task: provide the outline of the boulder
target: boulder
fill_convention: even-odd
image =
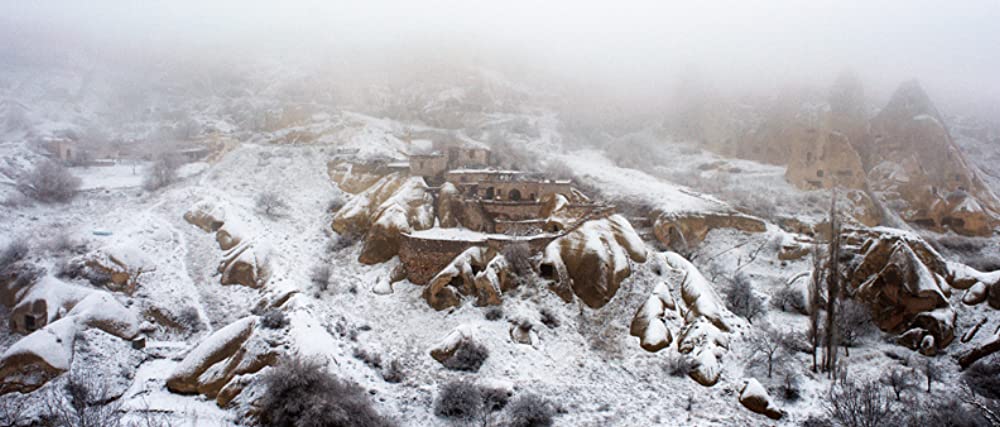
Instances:
[[[167,379],[166,386],[171,392],[185,394],[199,394],[216,401],[219,406],[225,406],[242,391],[247,382],[247,376],[277,363],[282,353],[281,348],[284,342],[284,335],[282,331],[269,329],[262,326],[257,316],[250,316],[232,323],[216,331],[192,348]]]
[[[70,368],[73,356],[73,347],[79,327],[75,318],[67,317],[48,325],[44,328],[36,331],[17,341],[0,356],[0,395],[13,392],[26,393],[32,392]]]
[[[432,357],[437,361],[443,364],[452,357],[463,343],[467,341],[474,340],[474,327],[471,325],[460,325],[451,331],[441,340],[432,347],[429,352]]]
[[[720,330],[713,324],[702,317],[697,317],[687,323],[680,331],[678,342],[678,351],[690,358],[695,364],[689,373],[690,377],[700,384],[707,387],[715,385],[721,376],[722,368],[721,360],[729,348],[729,339],[727,334]]]
[[[81,262],[85,267],[108,277],[110,281],[107,286],[111,291],[122,292],[132,295],[138,286],[140,275],[155,270],[155,265],[141,248],[131,243],[121,243],[108,246],[84,256]]]
[[[225,285],[238,284],[252,288],[261,288],[268,281],[269,275],[270,248],[260,247],[251,242],[243,242],[225,252],[217,270],[221,273],[220,284]]]
[[[432,308],[440,310],[460,305],[462,295],[473,295],[476,289],[475,280],[475,272],[483,270],[493,255],[487,248],[477,246],[468,249],[460,254],[446,267],[433,278],[423,292],[423,297]]]
[[[543,262],[543,270],[565,268],[566,276],[556,278],[568,280],[573,293],[591,308],[601,308],[615,295],[621,282],[631,274],[630,261],[645,262],[647,255],[645,245],[626,219],[619,215],[612,215],[606,218],[587,221],[565,235],[551,242],[545,252],[553,257],[556,250],[548,248],[558,248],[559,262],[555,261],[550,258]]]
[[[676,311],[676,307],[669,288],[666,283],[660,282],[655,285],[652,293],[634,315],[630,327],[630,335],[638,337],[642,348],[650,352],[656,352],[672,344],[673,337],[667,322],[673,324],[679,322],[680,318]]]
[[[202,200],[190,208],[183,216],[186,221],[198,227],[207,232],[216,232],[226,222],[226,211],[220,204],[207,200]]]
[[[704,318],[721,330],[727,332],[731,329],[726,319],[733,316],[728,310],[710,283],[693,264],[675,252],[667,252],[662,255],[664,260],[669,267],[683,274],[680,287],[682,298],[688,310],[685,319],[689,321],[699,317]]]
[[[988,287],[983,282],[977,282],[967,290],[963,296],[962,302],[970,306],[979,304],[987,300]]]
[[[780,420],[784,415],[783,411],[776,408],[771,398],[764,387],[754,378],[747,379],[740,391],[739,398],[739,402],[745,407],[753,412],[764,415],[775,420]]]

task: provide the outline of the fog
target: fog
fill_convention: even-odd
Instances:
[[[739,2],[548,2],[388,1],[354,2],[305,1],[279,5],[265,1],[159,2],[95,1],[3,2],[0,11],[1,63],[10,65],[66,54],[124,67],[143,67],[178,61],[192,67],[215,62],[233,68],[260,59],[322,61],[353,65],[366,64],[389,74],[403,75],[428,64],[478,65],[550,85],[566,85],[638,104],[666,102],[681,77],[695,76],[723,92],[769,92],[786,85],[827,86],[841,70],[853,69],[866,84],[866,92],[878,102],[903,80],[917,78],[941,105],[996,112],[1000,103],[1000,55],[1000,3],[990,0],[960,2],[946,5],[938,1],[893,1],[878,2],[800,1]]]

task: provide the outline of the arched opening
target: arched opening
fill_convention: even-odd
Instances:
[[[488,199],[494,199],[495,195],[495,192],[494,187],[488,187],[486,190],[485,194],[485,198]]]
[[[522,196],[521,195],[520,191],[516,189],[512,189],[508,194],[509,199],[512,201],[520,201]]]

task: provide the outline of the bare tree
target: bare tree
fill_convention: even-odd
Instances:
[[[901,394],[905,391],[915,388],[915,380],[912,371],[899,368],[894,368],[883,375],[880,379],[881,383],[891,388],[895,396],[897,401],[901,400]]]
[[[940,381],[943,373],[941,367],[933,359],[929,358],[919,367],[927,380],[927,393],[931,393],[932,381]]]
[[[288,208],[288,204],[284,200],[277,192],[271,191],[265,191],[257,196],[255,200],[258,211],[268,217],[273,219],[278,217]]]
[[[53,161],[46,160],[36,165],[33,170],[20,177],[17,182],[17,187],[20,192],[36,200],[46,203],[62,203],[70,201],[76,194],[81,184],[81,180],[75,176],[65,167]]]
[[[760,298],[754,293],[752,283],[748,275],[744,274],[737,274],[728,284],[724,289],[726,302],[729,309],[736,314],[745,317],[752,323],[753,319],[764,313],[766,308]]]
[[[758,335],[751,339],[749,348],[751,352],[750,359],[750,364],[761,364],[767,367],[767,377],[772,379],[775,364],[780,362],[787,354],[787,350],[785,344],[787,342],[782,336],[781,332],[769,327],[763,329],[763,333]]]
[[[846,427],[878,427],[891,425],[895,417],[895,412],[892,400],[877,382],[858,384],[851,382],[844,382],[837,386],[831,387],[830,395],[826,407],[828,415],[842,425]]]
[[[836,209],[837,194],[835,189],[832,196],[830,212],[830,238],[826,279],[827,291],[824,352],[823,365],[824,371],[828,372],[831,379],[836,377],[838,340],[839,336],[837,329],[837,302],[840,292],[839,258],[840,254],[840,225]]]
[[[822,283],[824,282],[825,270],[823,267],[823,259],[822,248],[819,244],[813,245],[812,258],[813,270],[808,295],[809,329],[807,334],[812,348],[812,372],[818,372],[817,354],[820,342],[821,331],[819,311],[820,311],[820,300],[822,292]]]
[[[849,357],[849,347],[854,345],[861,339],[874,333],[875,329],[871,316],[870,311],[867,307],[853,299],[843,299],[839,301],[836,319],[837,330],[846,356]]]
[[[156,154],[152,162],[146,170],[143,182],[143,187],[149,191],[153,191],[174,183],[177,179],[176,171],[179,167],[181,163],[180,158],[165,151]]]

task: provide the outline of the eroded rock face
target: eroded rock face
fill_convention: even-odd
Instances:
[[[856,189],[864,189],[866,176],[861,159],[851,144],[847,135],[831,128],[830,118],[826,118],[822,126],[814,128],[796,127],[788,131],[788,137],[794,140],[791,144],[791,150],[785,176],[787,180],[797,187],[808,190],[838,187]]]
[[[132,296],[139,284],[141,275],[155,270],[155,266],[141,248],[130,244],[119,244],[111,245],[86,255],[82,258],[81,263],[87,268],[97,272],[109,278],[108,288],[113,291],[122,292]]]
[[[220,283],[224,285],[238,284],[253,288],[264,287],[269,277],[271,252],[269,247],[256,243],[250,234],[253,228],[246,219],[230,211],[233,207],[223,203],[205,199],[195,204],[183,215],[186,221],[206,231],[216,233],[216,241],[224,252],[217,270],[221,274]]]
[[[258,316],[251,316],[239,320],[216,331],[193,348],[177,366],[167,380],[166,385],[171,392],[185,394],[200,394],[216,401],[220,407],[224,407],[235,398],[247,383],[241,379],[277,363],[282,353],[281,346],[284,340],[282,331],[263,327]]]
[[[722,228],[732,228],[749,232],[762,232],[766,230],[766,224],[761,220],[754,217],[737,213],[722,214],[716,213],[703,213],[691,212],[689,213],[675,213],[659,215],[654,224],[654,234],[659,241],[668,247],[679,249],[692,247],[703,241],[711,229]]]
[[[871,120],[871,130],[868,139],[858,146],[858,150],[868,166],[868,181],[874,193],[905,220],[923,227],[939,230],[949,229],[964,235],[990,235],[997,224],[998,199],[985,185],[976,169],[968,163],[961,151],[952,139],[940,115],[917,81],[903,83],[879,114]]]
[[[915,236],[886,229],[878,231],[857,232],[846,241],[856,240],[858,233],[870,236],[860,246],[844,245],[848,252],[860,257],[860,262],[849,274],[851,289],[857,299],[868,305],[875,322],[882,330],[900,335],[900,343],[929,355],[949,345],[954,337],[955,314],[948,301],[949,286],[946,280],[948,273],[947,265],[940,256],[922,240]],[[932,340],[927,348],[927,336]]]
[[[631,274],[630,260],[636,262],[645,262],[647,255],[645,245],[626,219],[619,215],[612,215],[607,218],[587,221],[574,230],[549,244],[541,267],[543,275],[555,278],[564,286],[567,282],[573,293],[591,308],[601,308],[615,295],[621,282]],[[554,256],[558,251],[558,259]]]
[[[677,350],[695,365],[688,376],[704,386],[712,386],[718,382],[722,371],[722,359],[729,350],[729,333],[739,321],[722,303],[712,286],[691,263],[674,252],[654,255],[654,260],[658,265],[655,270],[664,279],[654,287],[653,292],[636,313],[630,326],[630,334],[640,338],[640,346],[647,351],[656,352],[670,345],[673,336],[677,336]],[[680,299],[675,299],[674,292],[680,292]]]
[[[26,393],[37,389],[53,378],[70,369],[73,358],[74,344],[76,335],[87,328],[96,328],[125,340],[131,340],[139,334],[139,319],[107,292],[68,284],[50,276],[45,276],[28,282],[16,300],[11,315],[12,330],[28,334],[16,342],[0,356],[0,394],[16,391]]]
[[[387,171],[384,166],[376,163],[367,164],[350,162],[345,160],[335,160],[328,163],[328,174],[341,190],[353,194],[361,193],[370,187],[386,175]]]
[[[366,233],[365,240],[359,261],[366,264],[383,263],[399,253],[400,233],[428,229],[434,225],[433,197],[428,193],[426,185],[422,179],[397,173],[384,177],[365,191],[352,198],[333,218],[332,228],[340,234],[355,234]]]

